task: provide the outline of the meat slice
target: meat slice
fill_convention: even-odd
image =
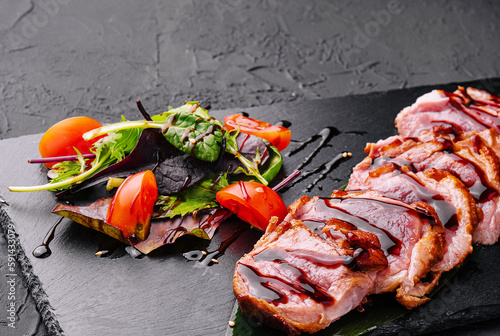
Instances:
[[[354,269],[354,258],[350,249],[344,249],[332,240],[323,239],[300,221],[289,218],[281,223],[272,220],[264,235],[256,244],[253,250],[238,261],[233,278],[233,288],[243,314],[252,316],[264,324],[284,331],[291,335],[307,332],[312,333],[327,327],[331,323],[360,304],[372,287],[376,271],[372,270],[365,272]]]
[[[462,140],[457,143],[461,148],[458,154],[467,159],[476,162],[482,169],[484,173],[482,183],[478,185],[478,189],[483,191],[477,203],[483,213],[483,218],[477,225],[473,234],[473,242],[488,245],[494,244],[499,240],[500,234],[500,176],[498,173],[500,170],[500,165],[499,158],[500,154],[499,135],[494,129],[489,129],[481,132],[472,132],[462,135]]]
[[[478,211],[473,197],[463,183],[453,174],[445,170],[430,168],[422,172],[412,172],[420,164],[427,168],[422,162],[426,162],[426,158],[440,148],[440,143],[416,144],[413,148],[394,158],[383,156],[374,158],[370,156],[354,168],[352,175],[346,190],[350,191],[361,190],[376,190],[385,196],[399,200],[408,204],[419,202],[425,202],[434,208],[445,229],[446,244],[443,260],[433,267],[433,272],[441,272],[449,270],[463,262],[465,258],[472,250],[472,234],[474,227],[482,216]],[[376,152],[384,153],[384,149],[380,149]],[[389,149],[394,152],[394,147]],[[442,156],[438,154],[438,158]]]
[[[440,90],[435,90],[418,98],[414,104],[402,110],[396,118],[395,123],[400,135],[404,137],[417,137],[423,132],[439,125],[451,125],[463,132],[476,131],[480,131],[491,128],[500,131],[500,119],[498,118],[500,111],[500,99],[496,96],[484,91],[468,88],[459,87],[455,92],[451,93]]]
[[[442,259],[444,246],[444,230],[433,209],[429,207],[424,203],[418,203],[418,207],[425,210],[425,214],[402,202],[383,197],[380,193],[372,191],[359,193],[350,193],[335,191],[330,199],[314,198],[308,201],[298,201],[290,206],[290,218],[297,219],[314,229],[315,232],[324,233],[332,218],[346,222],[356,226],[358,230],[369,232],[376,235],[388,260],[388,267],[377,274],[371,294],[393,291],[399,288],[397,299],[404,305],[408,307],[415,307],[428,300],[425,296],[436,284],[440,274],[433,275],[428,273],[431,267]],[[421,280],[429,275],[428,283],[421,282]]]
[[[442,257],[443,245],[443,229],[437,218],[422,210],[418,210],[401,202],[385,198],[376,192],[350,193],[337,191],[331,198],[324,198],[304,196],[290,206],[288,216],[280,224],[273,218],[264,234],[251,251],[238,261],[233,280],[234,291],[243,313],[256,319],[269,326],[280,329],[292,335],[302,332],[315,332],[322,329],[362,303],[367,294],[398,289],[397,299],[409,308],[427,301],[425,294],[436,284],[435,280],[428,284],[421,281],[427,276],[431,267]]]
[[[500,211],[498,207],[500,191],[500,177],[498,173],[500,166],[498,156],[500,152],[500,143],[498,134],[493,128],[479,132],[470,132],[453,136],[454,142],[445,134],[424,134],[425,142],[421,142],[414,139],[397,136],[368,145],[364,150],[370,155],[354,168],[354,173],[351,177],[350,185],[362,188],[369,173],[373,175],[375,171],[392,170],[394,165],[411,165],[411,170],[423,171],[432,167],[449,171],[460,179],[469,190],[482,212],[482,219],[478,222],[473,234],[473,242],[487,245],[496,243],[500,235]]]

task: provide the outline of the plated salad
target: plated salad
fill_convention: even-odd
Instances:
[[[240,114],[229,115],[222,121],[215,119],[197,101],[189,101],[184,105],[150,117],[141,104],[137,101],[143,120],[130,121],[124,118],[118,123],[103,125],[89,117],[73,117],[55,124],[43,136],[39,145],[41,158],[30,160],[31,163],[43,163],[48,169],[49,183],[37,186],[8,187],[10,191],[21,192],[46,190],[55,191],[57,199],[64,200],[51,211],[131,245],[146,254],[163,245],[172,243],[185,233],[209,240],[221,222],[233,214],[263,231],[273,215],[283,220],[287,213],[286,205],[278,194],[268,186],[280,170],[282,163],[281,151],[290,144],[291,132],[287,128],[256,120]],[[72,201],[91,191],[105,187],[108,193],[83,205],[74,205]]]

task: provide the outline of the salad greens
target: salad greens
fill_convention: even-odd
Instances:
[[[231,215],[229,211],[220,207],[216,200],[216,194],[223,188],[240,180],[254,180],[266,185],[279,173],[282,163],[282,157],[279,151],[266,140],[234,130],[229,131],[222,122],[210,116],[207,110],[200,107],[198,102],[186,102],[185,105],[151,117],[137,105],[146,120],[130,121],[123,117],[120,122],[100,127],[84,134],[85,140],[100,137],[90,148],[95,157],[84,157],[77,149],[77,160],[69,158],[53,166],[49,173],[52,180],[47,184],[31,187],[10,187],[10,191],[30,191],[45,190],[58,191],[57,198],[66,198],[98,184],[108,182],[107,187],[120,185],[124,178],[145,170],[151,170],[155,175],[159,193],[152,218],[151,231],[147,239],[141,242],[127,241],[119,229],[106,222],[106,214],[111,202],[111,197],[102,198],[84,206],[59,204],[52,212],[69,218],[83,225],[105,233],[117,239],[131,244],[144,253],[163,245],[172,243],[184,233],[210,239],[221,221]]]
[[[129,121],[122,117],[122,121],[118,123],[107,125],[84,134],[84,139],[88,140],[100,136],[104,136],[95,143],[92,150],[96,157],[91,161],[85,159],[79,154],[79,161],[67,161],[56,164],[51,171],[56,176],[48,183],[40,186],[22,187],[9,187],[10,191],[30,191],[49,190],[54,191],[68,189],[88,179],[100,171],[122,160],[135,148],[141,133],[145,129],[159,129],[167,141],[181,151],[200,160],[212,163],[219,159],[221,150],[228,152],[238,159],[244,167],[238,169],[261,183],[267,185],[269,180],[269,176],[264,177],[260,172],[258,167],[261,162],[261,153],[257,152],[251,161],[240,153],[237,144],[238,131],[228,131],[222,122],[210,116],[207,110],[200,107],[198,102],[186,102],[185,105],[151,117],[151,121],[146,120],[138,121]],[[86,169],[90,163],[90,168]]]
[[[184,216],[190,213],[196,212],[200,210],[214,208],[218,206],[215,196],[218,191],[229,185],[226,174],[224,174],[216,178],[212,175],[175,195],[169,196],[160,196],[157,202],[158,211],[154,218],[172,218],[179,215]]]

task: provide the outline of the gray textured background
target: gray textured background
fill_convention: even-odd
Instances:
[[[498,28],[500,24],[500,7],[496,1],[421,1],[399,0],[359,1],[301,1],[185,0],[155,1],[124,0],[116,1],[88,0],[2,0],[0,15],[0,138],[43,132],[51,125],[66,116],[87,115],[104,122],[116,121],[120,114],[133,118],[137,118],[134,103],[140,97],[150,112],[160,112],[170,105],[181,105],[185,99],[207,101],[216,109],[265,105],[278,102],[322,98],[428,84],[434,84],[499,76],[500,68]]]

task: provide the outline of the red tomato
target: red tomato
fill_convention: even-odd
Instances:
[[[259,183],[250,181],[244,182],[241,181],[238,183],[230,185],[217,192],[216,199],[219,204],[234,213],[238,217],[244,221],[264,231],[265,231],[272,216],[278,217],[279,221],[283,220],[287,214],[287,208],[280,196],[272,189]]]
[[[224,122],[228,130],[238,129],[243,133],[257,136],[268,141],[280,151],[284,150],[289,145],[291,138],[291,131],[284,127],[275,125],[247,117],[240,114],[232,114],[234,115],[229,115],[224,118]]]
[[[154,174],[148,170],[130,176],[121,184],[113,198],[107,212],[106,222],[122,231],[125,238],[135,238],[139,240],[145,240],[149,232],[150,221],[153,213],[153,208],[158,196],[157,184]]]
[[[72,155],[76,155],[74,147],[78,149],[83,154],[91,154],[90,147],[100,138],[96,138],[86,142],[82,137],[83,133],[102,126],[99,122],[89,117],[80,116],[78,117],[73,117],[60,121],[48,129],[43,136],[39,145],[39,150],[42,158],[54,157]],[[56,163],[44,163],[49,169]]]

